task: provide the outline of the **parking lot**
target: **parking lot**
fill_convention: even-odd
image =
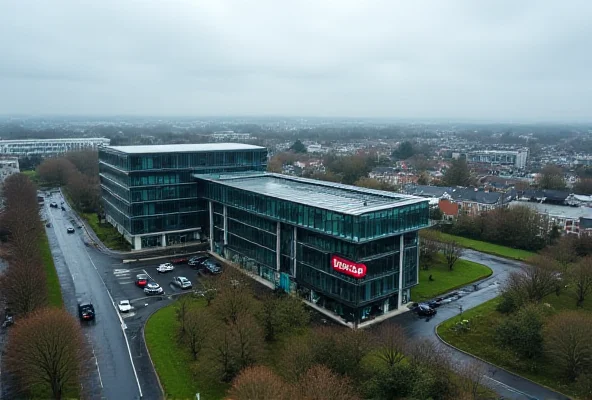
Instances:
[[[162,295],[147,296],[144,292],[143,288],[138,287],[135,282],[138,274],[147,274],[150,280],[158,283],[164,289],[164,296],[168,296],[190,291],[181,289],[172,283],[173,277],[177,276],[181,276],[185,277],[191,281],[193,286],[191,290],[195,291],[200,289],[200,278],[204,276],[204,271],[193,269],[187,263],[179,264],[174,264],[174,270],[166,273],[158,273],[157,268],[161,263],[171,262],[171,259],[163,258],[155,260],[125,263],[113,265],[113,281],[118,286],[113,288],[114,299],[117,303],[121,300],[130,300],[132,306],[136,308],[148,302],[153,301],[150,299],[158,300]],[[132,316],[132,313],[123,316]],[[208,255],[204,253],[196,255]]]

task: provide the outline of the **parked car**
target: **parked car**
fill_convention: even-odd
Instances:
[[[132,308],[132,307],[129,300],[120,300],[118,304],[118,308],[121,313],[125,313],[130,311]]]
[[[202,267],[203,267],[203,262],[210,258],[206,255],[204,256],[195,256],[190,258],[188,262],[188,265],[195,268],[196,269]]]
[[[419,304],[416,310],[417,314],[420,316],[431,316],[435,315],[437,311],[428,305],[424,303],[420,303],[422,304]]]
[[[55,202],[51,202],[50,205],[51,208],[58,208],[58,204]]]
[[[83,301],[78,304],[78,311],[79,317],[81,321],[91,321],[95,319],[95,311],[94,307],[91,302],[85,301]]]
[[[173,264],[169,263],[162,263],[164,264],[160,264],[156,269],[158,273],[163,273],[170,272],[174,270],[174,268]]]
[[[442,299],[440,298],[429,301],[429,302],[425,303],[431,308],[436,308],[441,306],[442,304]]]
[[[135,283],[138,287],[143,288],[147,285],[149,278],[150,277],[146,274],[138,274],[136,277],[136,279]]]
[[[61,210],[64,211],[66,210],[64,206],[61,206]]]
[[[148,282],[144,288],[144,293],[147,295],[157,295],[164,294],[164,290],[163,289],[158,283],[151,281],[149,282]]]
[[[223,271],[222,270],[221,264],[211,258],[204,261],[203,264],[205,271],[206,272],[215,275],[219,274]]]
[[[191,289],[192,287],[192,283],[185,277],[180,276],[178,277],[174,277],[173,280],[173,284],[177,286],[182,289]]]
[[[174,264],[184,264],[188,263],[188,258],[184,257],[179,257],[171,260],[171,263]]]
[[[67,233],[71,234],[74,233],[75,233],[75,229],[72,227],[68,227],[67,229]]]

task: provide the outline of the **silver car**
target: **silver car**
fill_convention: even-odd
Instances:
[[[182,289],[191,289],[192,287],[192,283],[185,277],[180,276],[178,277],[174,277],[173,280],[173,284],[177,286]]]

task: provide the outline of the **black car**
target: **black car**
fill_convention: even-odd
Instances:
[[[416,311],[419,316],[431,316],[435,315],[437,311],[426,304],[422,303],[417,306]]]
[[[203,267],[203,263],[210,258],[208,257],[210,256],[193,256],[195,257],[191,257],[188,261],[188,265],[192,267],[197,268]]]
[[[205,269],[205,272],[216,275],[221,273],[222,272],[222,268],[220,264],[214,260],[210,259],[204,261],[203,265]]]
[[[58,204],[54,202],[52,202],[51,204],[50,202],[50,207],[53,208],[58,208]]]
[[[78,311],[79,317],[81,321],[93,321],[95,318],[95,310],[93,305],[89,302],[82,302],[78,304]]]
[[[75,229],[72,227],[68,227],[67,229],[67,233],[71,234],[74,233],[75,233]]]

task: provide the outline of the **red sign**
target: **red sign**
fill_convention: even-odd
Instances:
[[[363,278],[366,275],[367,269],[366,265],[361,263],[356,263],[340,257],[333,255],[331,259],[332,268],[337,271],[344,274],[348,275],[357,279]]]

